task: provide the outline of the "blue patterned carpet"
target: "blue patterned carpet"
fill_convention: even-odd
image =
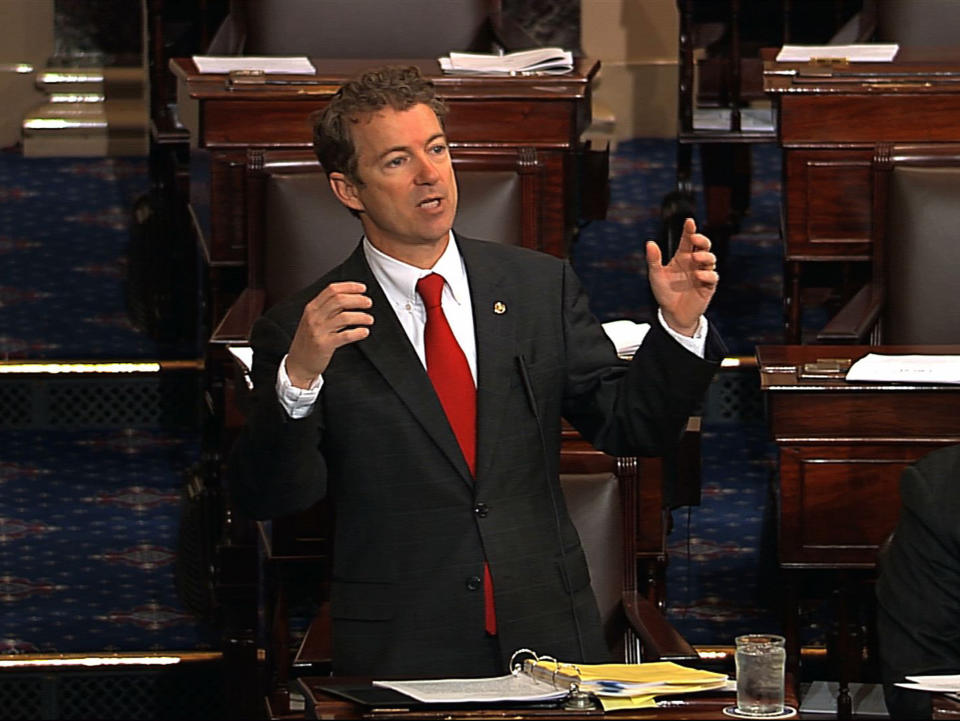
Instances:
[[[0,652],[175,649],[206,649],[214,638],[182,608],[174,590],[172,567],[183,471],[198,458],[197,432],[154,429],[106,431],[0,430]],[[27,159],[6,151],[0,155],[0,353],[8,358],[147,358],[158,356],[157,343],[128,320],[124,284],[129,243],[129,214],[133,198],[147,187],[144,159]],[[775,581],[769,487],[774,460],[763,417],[756,410],[732,419],[713,416],[707,404],[703,438],[703,500],[700,506],[674,512],[667,591],[669,615],[693,643],[730,643],[739,632],[779,629],[774,595],[766,592]],[[595,313],[603,320],[618,318],[649,319],[652,310],[641,243],[657,234],[660,201],[675,183],[673,142],[641,139],[620,144],[611,159],[612,199],[608,220],[585,227],[571,257],[591,293]],[[721,269],[721,286],[709,317],[723,333],[732,354],[751,355],[757,343],[780,342],[782,254],[778,237],[779,155],[774,146],[758,146],[755,152],[752,208]]]

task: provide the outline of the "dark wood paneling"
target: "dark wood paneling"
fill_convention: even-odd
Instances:
[[[851,149],[841,156],[836,151],[814,150],[795,151],[785,156],[786,175],[788,179],[785,189],[786,219],[786,246],[788,259],[821,259],[825,257],[841,257],[867,260],[870,256],[871,205],[870,200],[870,169],[871,151]]]

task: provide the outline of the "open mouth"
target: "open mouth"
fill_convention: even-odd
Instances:
[[[429,210],[432,209],[437,209],[441,206],[443,198],[439,197],[430,197],[432,198],[427,198],[422,201],[418,203],[418,207]]]

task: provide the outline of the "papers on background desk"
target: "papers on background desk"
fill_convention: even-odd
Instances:
[[[306,57],[229,56],[195,56],[191,57],[200,73],[221,74],[226,74],[232,71],[243,70],[261,71],[266,74],[287,74],[316,75],[316,69]]]
[[[871,43],[869,44],[832,45],[783,45],[776,58],[776,62],[809,62],[813,60],[844,60],[848,62],[891,62],[897,54],[899,48],[899,44],[889,44]]]
[[[912,690],[948,693],[953,695],[960,694],[960,674],[941,675],[907,676],[905,682],[899,682],[894,685]]]
[[[558,47],[545,47],[531,50],[519,51],[502,55],[474,53],[452,52],[447,56],[437,59],[444,73],[459,74],[495,74],[506,75],[563,74],[573,71],[573,58],[571,52]]]
[[[852,365],[846,375],[847,381],[869,381],[915,383],[937,383],[960,384],[960,355],[887,355],[871,353],[861,358]]]
[[[616,348],[618,355],[622,358],[631,358],[642,343],[650,327],[650,323],[638,323],[625,319],[610,321],[602,324],[603,329],[611,340]]]

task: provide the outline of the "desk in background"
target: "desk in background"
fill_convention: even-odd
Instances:
[[[761,346],[756,350],[772,435],[779,448],[779,563],[788,573],[785,615],[788,657],[795,668],[799,654],[796,573],[808,570],[832,571],[840,584],[848,570],[874,570],[878,548],[897,523],[900,505],[899,478],[904,468],[932,450],[960,442],[960,385],[929,385],[846,382],[842,377],[805,377],[804,364],[835,358],[855,360],[870,352],[960,354],[960,346]],[[837,649],[843,658],[845,633]],[[846,626],[842,601],[840,627]]]
[[[867,262],[872,258],[871,235],[871,160],[877,143],[960,141],[960,52],[942,48],[934,52],[918,48],[902,48],[892,63],[778,63],[772,60],[776,51],[767,52],[764,68],[764,90],[775,100],[779,141],[783,150],[783,228],[785,255],[785,342],[800,343],[801,269],[806,262]]]
[[[601,213],[607,186],[605,153],[591,153],[579,138],[591,123],[591,91],[601,63],[587,58],[577,59],[573,72],[565,75],[491,77],[443,75],[436,60],[313,60],[316,76],[269,76],[269,83],[232,85],[226,75],[199,73],[190,58],[173,58],[169,66],[176,78],[179,120],[190,133],[190,204],[206,263],[211,269],[242,268],[247,259],[241,207],[243,171],[248,148],[312,148],[312,128],[307,116],[324,107],[342,82],[366,68],[390,63],[415,64],[435,83],[439,96],[449,105],[446,128],[454,156],[461,150],[497,155],[514,148],[518,153],[533,150],[545,170],[541,197],[524,199],[540,207],[541,250],[565,257],[576,230],[577,216],[586,205]],[[582,166],[598,160],[597,176],[581,183]]]

